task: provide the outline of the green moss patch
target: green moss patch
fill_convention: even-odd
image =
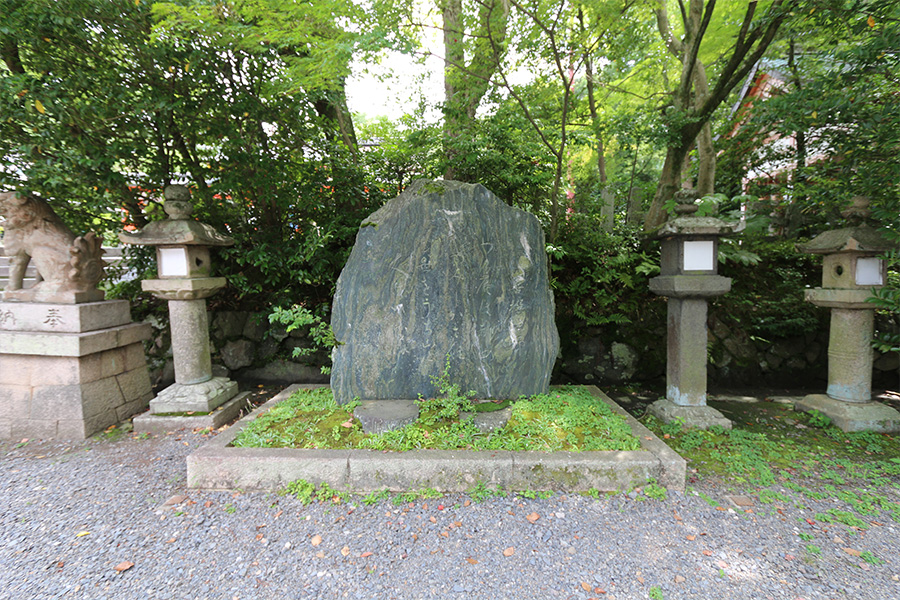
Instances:
[[[733,429],[728,431],[713,427],[708,431],[685,428],[679,423],[663,424],[652,417],[644,418],[645,424],[688,461],[689,483],[705,479],[758,496],[760,504],[794,503],[802,505],[811,500],[831,499],[845,503],[856,515],[863,517],[886,512],[895,520],[900,521],[900,503],[894,502],[900,483],[900,436],[870,432],[846,433],[835,427],[822,414],[797,412],[789,405],[764,402],[752,404],[711,403],[733,421]],[[866,525],[858,519],[849,520],[850,512],[830,511],[815,520],[838,522],[862,528]]]
[[[354,404],[338,406],[329,388],[299,391],[255,419],[234,439],[233,446],[335,449],[357,448],[402,451],[419,449],[549,451],[640,450],[640,444],[623,417],[614,413],[605,403],[582,388],[570,387],[512,402],[511,416],[506,426],[492,432],[481,432],[470,417],[460,419],[461,412],[477,411],[483,405],[495,410],[504,408],[503,403],[469,401],[452,392],[449,397],[420,400],[420,415],[417,421],[403,428],[376,435],[366,434],[353,414]]]

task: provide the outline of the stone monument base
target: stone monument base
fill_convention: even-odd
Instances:
[[[717,410],[707,405],[689,406],[681,406],[667,399],[660,399],[649,406],[649,413],[667,424],[681,418],[685,426],[700,429],[708,429],[713,426],[719,426],[730,431],[733,423]]]
[[[805,397],[795,404],[795,409],[800,411],[809,412],[816,410],[829,417],[834,424],[844,432],[855,432],[869,430],[880,433],[890,433],[900,431],[900,412],[879,402],[854,403],[835,399],[823,394],[813,394]]]
[[[113,300],[78,304],[63,304],[20,302],[0,302],[0,438],[9,439],[35,438],[84,439],[145,409],[153,395],[142,342],[150,337],[150,325],[131,323],[128,301]]]
[[[138,433],[144,433],[161,434],[182,429],[202,429],[209,428],[216,429],[238,417],[241,411],[245,410],[249,413],[252,409],[248,399],[249,392],[244,392],[232,398],[210,412],[202,414],[159,414],[145,413],[137,416],[133,419],[134,431]]]

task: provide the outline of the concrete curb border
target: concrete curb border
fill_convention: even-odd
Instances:
[[[189,488],[215,490],[275,490],[301,478],[317,485],[325,483],[337,490],[368,492],[381,490],[408,491],[430,488],[445,492],[464,492],[480,483],[509,490],[551,490],[577,492],[595,488],[602,491],[622,490],[641,485],[651,478],[670,490],[683,491],[685,487],[686,461],[594,386],[586,386],[590,393],[607,404],[618,414],[625,416],[633,434],[641,440],[642,450],[613,452],[539,452],[422,450],[399,453],[368,450],[318,450],[237,448],[229,446],[240,431],[261,414],[299,389],[312,389],[323,386],[312,384],[295,384],[285,389],[261,407],[188,456],[187,461],[187,480]]]

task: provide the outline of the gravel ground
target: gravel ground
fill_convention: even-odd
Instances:
[[[302,505],[296,498],[269,493],[198,492],[185,487],[185,457],[209,438],[198,432],[148,437],[127,435],[116,441],[0,443],[0,598],[179,599],[331,598],[370,599],[647,599],[812,599],[825,598],[884,599],[900,597],[900,524],[876,515],[867,531],[814,521],[815,513],[842,507],[834,501],[756,505],[748,508],[726,508],[728,491],[700,481],[686,494],[670,493],[664,502],[633,493],[601,498],[557,494],[547,499],[526,499],[519,496],[493,497],[479,503],[459,494],[397,506],[387,499],[369,507],[356,496],[348,503]],[[853,554],[867,551],[887,561],[873,566]],[[808,543],[820,547],[821,554],[813,557],[805,549]]]

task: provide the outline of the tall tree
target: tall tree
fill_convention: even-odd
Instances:
[[[717,4],[716,0],[678,0],[681,30],[677,33],[670,23],[666,0],[655,0],[657,4],[657,20],[662,37],[670,51],[677,56],[681,65],[679,81],[672,93],[665,114],[669,135],[667,154],[655,195],[644,221],[645,229],[655,229],[665,221],[664,202],[672,197],[681,185],[683,169],[689,153],[717,109],[763,56],[797,0],[772,0],[761,10],[757,1],[742,2],[729,7],[735,10],[743,6],[743,14],[733,42],[715,61],[721,65],[710,85],[701,57],[701,45],[707,37]],[[700,142],[708,170],[713,169],[711,139],[702,136]],[[708,171],[699,177],[706,188],[712,186]]]
[[[508,0],[479,0],[470,5],[462,0],[438,0],[441,13],[445,64],[444,71],[444,143],[447,166],[444,173],[445,180],[465,178],[456,164],[464,153],[463,147],[472,136],[476,111],[490,85],[492,77],[497,73],[506,52],[509,9]]]

